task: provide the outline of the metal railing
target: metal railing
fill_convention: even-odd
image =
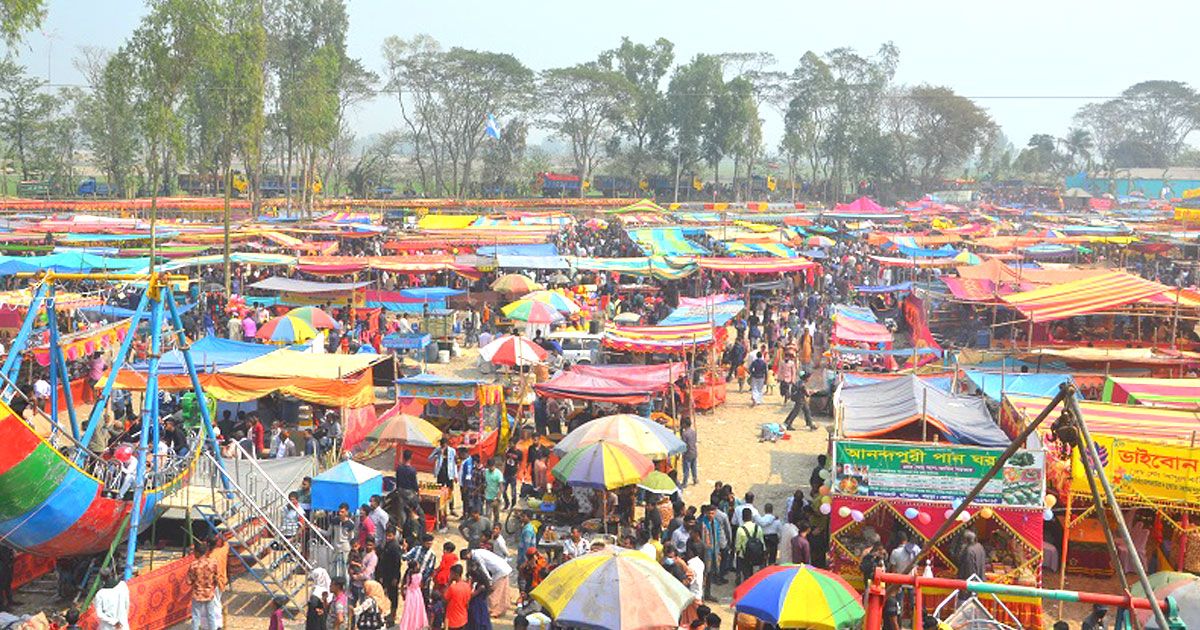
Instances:
[[[263,506],[278,506],[280,518],[289,503],[287,493],[274,482],[257,463],[257,459],[245,450],[236,440],[233,444],[235,458],[224,458],[225,471],[239,481],[249,497]],[[314,524],[301,510],[298,515],[300,523],[314,540],[315,546],[332,550],[333,546],[323,534],[323,530]],[[242,475],[244,468],[248,470],[249,475]]]

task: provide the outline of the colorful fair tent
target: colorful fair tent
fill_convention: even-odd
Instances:
[[[1106,311],[1171,291],[1170,287],[1121,271],[1113,271],[1073,281],[999,297],[1004,303],[1015,309],[1032,322],[1039,323]]]
[[[547,398],[557,398],[629,404],[640,404],[649,401],[652,396],[669,391],[672,384],[686,372],[684,363],[667,363],[641,366],[633,365],[575,365],[544,382],[533,386],[540,396]]]
[[[1200,378],[1138,378],[1110,376],[1106,378],[1101,401],[1125,404],[1133,404],[1156,407],[1164,407],[1195,410],[1200,409]]]
[[[964,370],[963,374],[980,393],[991,400],[1000,402],[1005,394],[1028,396],[1052,397],[1057,394],[1062,384],[1074,384],[1071,374],[1059,373],[1002,373],[973,370]]]
[[[834,404],[842,419],[841,425],[844,436],[850,438],[867,438],[897,435],[906,430],[917,440],[924,432],[920,425],[925,424],[941,433],[948,441],[958,444],[996,447],[1009,445],[1010,440],[994,422],[982,398],[952,395],[911,375],[861,386],[848,386],[845,382],[835,391]]]
[[[382,473],[352,460],[347,460],[312,478],[311,499],[312,510],[337,511],[342,502],[348,504],[352,513],[360,506],[368,504],[371,496],[383,494],[383,478]]]
[[[724,343],[725,327],[715,327],[706,322],[697,324],[687,324],[667,326],[635,326],[613,325],[606,328],[602,341],[605,346],[618,351],[644,353],[667,353],[678,354],[691,351],[696,348],[709,346],[714,343]]]

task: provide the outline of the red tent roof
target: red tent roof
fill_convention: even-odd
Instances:
[[[545,382],[534,386],[538,394],[550,398],[565,398],[635,404],[647,401],[651,394],[666,391],[674,381],[685,373],[685,364],[680,362],[643,366],[624,365],[610,366],[586,366],[578,365]]]
[[[889,211],[866,196],[863,196],[848,204],[837,204],[834,209],[839,212],[862,214],[887,214]]]

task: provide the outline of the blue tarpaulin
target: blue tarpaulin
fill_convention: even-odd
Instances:
[[[689,306],[681,306],[675,309],[665,318],[657,324],[664,326],[703,323],[711,320],[715,326],[723,326],[744,308],[744,302],[739,299],[715,304],[710,307],[705,305]]]
[[[190,352],[198,372],[209,373],[231,367],[274,351],[278,348],[262,344],[250,343],[207,336],[191,344]],[[182,352],[178,350],[172,350],[163,354],[159,368],[162,374],[187,374],[186,365]],[[131,369],[136,372],[149,372],[149,360],[133,363]]]
[[[905,246],[907,245],[897,245],[899,251],[905,258],[950,258],[955,256],[959,253],[954,249],[949,247],[945,247],[937,249],[933,249]]]
[[[912,282],[907,281],[898,284],[877,286],[861,285],[855,286],[855,290],[861,293],[887,293],[899,291],[910,291],[912,287]]]
[[[84,307],[77,310],[87,314],[92,314],[107,318],[123,319],[132,317],[136,311],[129,309],[111,305],[103,305],[95,307]],[[177,307],[180,314],[187,312],[196,306],[196,303],[180,305]],[[143,321],[148,321],[149,314],[145,313]]]
[[[94,271],[118,271],[142,269],[148,266],[149,258],[110,258],[80,251],[62,251],[43,256],[20,257],[8,256],[0,256],[0,275],[11,275],[15,273],[52,270],[61,272],[84,273]]]
[[[1073,383],[1072,375],[1060,373],[1022,374],[1007,373],[1003,375],[999,373],[968,370],[964,370],[965,377],[989,399],[999,401],[1005,393],[1027,396],[1052,398],[1057,394],[1062,383]]]
[[[476,253],[481,256],[497,257],[502,255],[507,256],[558,256],[559,252],[556,245],[547,243],[539,244],[502,245],[492,246],[481,246],[477,248]]]
[[[878,319],[872,311],[867,308],[840,304],[834,306],[835,312],[835,317],[844,317],[861,321],[868,322],[877,323]]]
[[[463,294],[464,290],[447,287],[419,287],[415,288],[401,289],[400,294],[404,297],[428,301],[443,301],[448,297]]]
[[[391,333],[383,337],[382,342],[383,347],[389,349],[408,350],[421,349],[429,345],[432,339],[431,335],[427,333]]]

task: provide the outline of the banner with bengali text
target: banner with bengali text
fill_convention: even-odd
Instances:
[[[964,498],[985,475],[1003,453],[1003,449],[971,447],[942,444],[841,440],[835,444],[832,493],[841,495],[924,500],[948,502]],[[986,484],[973,503],[1024,507],[1042,507],[1045,493],[1044,452],[1023,449],[1017,451],[1005,464],[1000,473]]]
[[[1123,439],[1098,435],[1094,437],[1101,464],[1116,494],[1128,497],[1194,503],[1200,500],[1200,447],[1176,446],[1147,441]],[[1090,489],[1077,450],[1072,463],[1072,492],[1090,494]]]

